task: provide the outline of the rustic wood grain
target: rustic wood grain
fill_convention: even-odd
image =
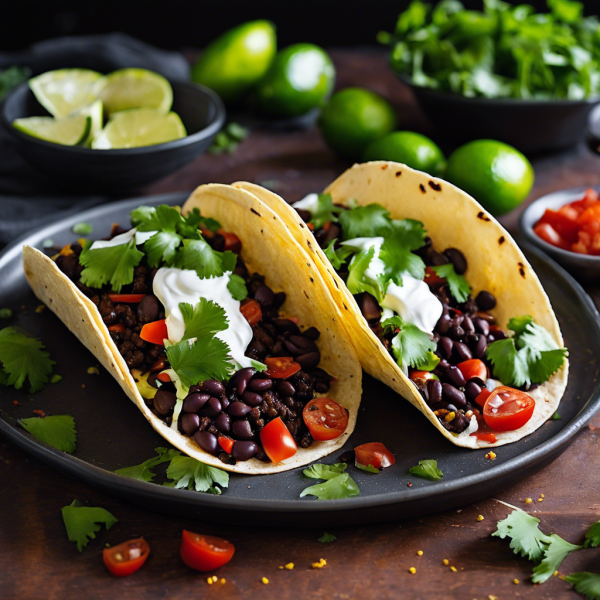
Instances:
[[[576,598],[569,585],[555,577],[539,587],[530,584],[531,563],[512,554],[507,542],[490,537],[496,522],[511,510],[494,499],[424,518],[362,527],[330,529],[339,538],[333,544],[318,543],[322,530],[269,529],[267,522],[245,529],[162,516],[111,497],[60,475],[5,440],[0,439],[0,597],[7,600],[100,598],[183,599],[197,598],[328,599],[488,599],[491,594],[502,600],[513,598]],[[146,193],[186,190],[205,182],[230,182],[240,179],[269,184],[291,201],[325,186],[348,165],[328,151],[315,129],[287,132],[256,130],[232,156],[203,156],[174,175],[142,191]],[[538,474],[498,495],[498,499],[528,509],[541,519],[543,530],[556,532],[573,543],[580,543],[587,528],[600,518],[600,416],[596,417],[561,457]],[[363,85],[381,93],[393,102],[404,126],[431,133],[408,90],[402,87],[389,71],[381,51],[333,51],[339,74],[338,85]],[[529,200],[556,189],[599,183],[600,159],[583,147],[556,155],[534,158],[537,180]],[[218,573],[227,583],[208,587],[205,577],[186,568],[179,559],[178,548],[182,528],[219,535],[235,543],[237,551],[233,561]],[[81,555],[67,539],[59,510],[74,499],[110,510],[120,521],[109,531],[101,530]],[[121,580],[109,576],[101,560],[101,548],[142,534],[153,548],[148,562],[136,575]],[[600,550],[591,550],[571,555],[560,569],[565,573],[581,570],[599,571]],[[514,232],[519,210],[502,220]],[[323,556],[329,564],[321,570],[312,569],[310,564]],[[294,562],[294,570],[278,570],[278,565]],[[446,557],[458,572],[441,563]],[[535,504],[525,505],[526,497],[534,498]],[[591,290],[598,305],[600,294]],[[262,576],[269,578],[269,585],[261,583]],[[542,492],[544,502],[536,502]],[[416,567],[414,576],[407,570]]]

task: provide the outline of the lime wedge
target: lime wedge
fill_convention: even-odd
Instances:
[[[95,101],[96,97],[92,90],[94,83],[101,79],[102,75],[94,71],[83,69],[61,69],[47,72],[29,80],[29,86],[39,103],[52,115],[57,118],[66,117],[76,110]]]
[[[145,108],[139,108],[113,113],[107,124],[95,137],[92,142],[92,149],[106,149],[129,148],[159,144],[175,140],[186,136],[186,130],[178,115],[172,112],[165,114],[157,110]]]
[[[87,141],[87,145],[90,146],[92,138],[102,129],[103,123],[103,105],[101,100],[96,100],[96,101],[73,112],[71,116],[89,116],[91,119],[91,127]]]
[[[97,81],[94,86],[94,94],[103,101],[106,114],[133,108],[150,108],[166,114],[172,106],[173,94],[170,84],[164,77],[148,70],[136,68],[129,68],[115,71]]]
[[[87,141],[91,128],[91,117],[82,115],[69,117],[61,119],[55,119],[51,117],[33,117],[17,119],[13,122],[13,126],[17,129],[25,133],[34,137],[59,144],[71,146],[83,144]]]

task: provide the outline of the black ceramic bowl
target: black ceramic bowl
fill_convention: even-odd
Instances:
[[[551,100],[547,101],[533,100],[472,98],[449,92],[414,85],[409,78],[399,75],[400,79],[411,88],[424,112],[440,133],[454,142],[461,143],[477,139],[496,139],[511,145],[525,153],[533,153],[565,148],[576,144],[585,139],[590,111],[600,102],[600,98],[579,101],[569,100]]]
[[[161,179],[185,165],[207,149],[225,121],[225,109],[221,100],[213,91],[205,87],[187,82],[171,81],[174,99],[172,109],[180,116],[188,135],[181,139],[166,143],[129,149],[99,150],[61,145],[38,139],[16,130],[12,125],[14,119],[48,114],[39,104],[26,83],[20,85],[7,96],[0,107],[0,122],[24,160],[48,179],[51,184],[61,188],[89,193],[117,193]]]
[[[558,248],[544,241],[534,233],[533,228],[547,208],[555,210],[570,202],[581,199],[584,195],[587,188],[582,187],[559,191],[542,196],[529,205],[521,216],[520,223],[520,228],[526,239],[548,254],[574,276],[582,281],[600,281],[600,256],[585,255]]]

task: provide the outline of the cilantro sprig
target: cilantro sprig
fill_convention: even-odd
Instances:
[[[309,478],[326,480],[325,481],[306,488],[301,492],[300,497],[310,495],[314,496],[319,500],[337,499],[354,497],[359,495],[360,491],[355,481],[345,471],[348,465],[344,463],[339,463],[332,465],[328,465],[317,463],[308,468],[303,471],[303,475]]]
[[[493,342],[488,346],[486,355],[493,365],[494,376],[506,385],[519,387],[533,383],[540,384],[548,380],[562,365],[568,353],[567,348],[560,348],[547,331],[535,322],[531,316],[527,315],[511,319],[508,324],[508,328],[515,332],[514,336],[506,339]]]
[[[433,267],[433,269],[438,276],[447,280],[450,292],[457,302],[462,303],[466,301],[471,291],[471,287],[463,276],[456,273],[452,263],[448,263],[443,265]]]
[[[152,469],[158,465],[166,462],[170,462],[176,456],[180,455],[180,452],[176,450],[160,447],[155,449],[157,456],[149,459],[138,465],[123,468],[115,470],[117,474],[139,480],[141,481],[152,482],[156,475]]]
[[[314,225],[315,229],[320,229],[326,222],[338,222],[338,215],[344,210],[332,204],[334,203],[330,194],[317,194],[317,200],[311,212],[311,217],[310,222]]]
[[[385,331],[394,331],[398,330],[395,336],[392,340],[392,352],[399,366],[404,367],[410,366],[416,368],[429,367],[431,362],[431,356],[436,347],[436,342],[431,339],[429,335],[424,332],[414,325],[407,322],[397,315],[382,321],[382,325]]]
[[[178,455],[173,457],[166,473],[167,477],[173,481],[163,485],[169,487],[173,487],[177,489],[186,489],[215,494],[221,494],[223,489],[228,487],[229,481],[229,474],[221,469],[207,465],[193,458],[186,456]]]
[[[19,425],[41,441],[46,443],[59,450],[72,454],[76,448],[77,435],[74,418],[69,415],[55,415],[53,416],[37,417],[25,418],[18,421]]]
[[[104,509],[99,507],[86,507],[82,506],[79,500],[74,500],[70,505],[62,508],[62,516],[69,540],[77,543],[77,549],[81,552],[88,544],[90,539],[95,539],[97,533],[101,528],[100,523],[105,524],[107,530],[111,528],[118,520],[111,513]]]

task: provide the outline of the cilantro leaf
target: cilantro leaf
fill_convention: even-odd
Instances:
[[[235,262],[231,263],[231,255],[235,260],[235,255],[230,252],[221,253],[213,250],[207,242],[203,239],[192,240],[190,239],[184,239],[182,247],[178,249],[174,264],[175,267],[192,270],[195,270],[201,279],[221,276],[227,271],[232,271],[235,266]]]
[[[338,222],[338,214],[344,210],[334,205],[330,194],[318,194],[317,197],[316,208],[311,211],[311,218],[310,222],[314,225],[315,229],[319,229],[327,222]]]
[[[11,326],[0,330],[0,370],[1,380],[4,385],[12,385],[17,389],[21,389],[28,378],[30,385],[29,391],[32,393],[42,388],[47,382],[52,371],[52,367],[55,363],[44,350],[44,345],[38,340],[22,332]]]
[[[336,251],[335,245],[338,240],[336,239],[332,240],[324,251],[327,258],[328,258],[334,269],[339,270],[349,256],[356,252],[356,249],[346,245],[340,246]]]
[[[227,287],[232,296],[236,300],[241,301],[245,299],[248,295],[248,291],[245,283],[243,278],[235,274],[231,274],[229,282]]]
[[[136,248],[134,238],[130,242],[109,247],[90,249],[91,241],[87,242],[79,258],[80,263],[85,267],[81,273],[81,282],[88,287],[100,288],[108,282],[114,292],[120,292],[123,286],[133,282],[134,269],[140,262],[144,254]]]
[[[210,334],[214,334],[227,329],[228,323],[224,309],[216,303],[205,298],[201,298],[195,307],[187,303],[180,303],[179,307],[181,311],[185,325],[185,330],[184,335],[181,341],[188,340],[192,338],[196,338],[200,339]]]
[[[578,572],[566,576],[565,580],[573,586],[576,591],[591,600],[600,600],[600,574],[585,572]]]
[[[197,237],[199,228],[207,230],[216,233],[222,228],[220,222],[210,217],[202,217],[198,208],[194,208],[184,219],[184,224],[180,225],[179,230],[184,237],[191,238]]]
[[[367,250],[363,250],[354,256],[349,266],[349,273],[346,284],[350,292],[354,295],[364,292],[368,292],[376,298],[380,304],[383,300],[385,293],[384,287],[385,279],[384,274],[376,280],[366,277],[365,273],[375,256],[376,248],[372,247]]]
[[[552,420],[561,420],[562,418],[558,412],[556,412],[549,418]]]
[[[600,544],[600,520],[591,526],[588,532],[585,537],[585,541],[584,546],[585,548],[594,547],[598,547]]]
[[[342,473],[327,480],[327,481],[310,486],[306,488],[301,492],[300,497],[311,495],[315,496],[318,500],[337,499],[354,497],[359,495],[359,489],[355,481],[346,473]]]
[[[361,464],[357,462],[356,464],[355,462],[355,466],[361,470],[371,473],[377,474],[381,471],[370,464],[366,465]]]
[[[77,543],[77,548],[81,552],[83,548],[87,546],[90,538],[95,540],[96,534],[102,527],[97,523],[104,523],[108,531],[118,520],[111,513],[104,509],[99,507],[84,507],[78,500],[74,500],[70,505],[62,508],[62,513],[63,519],[69,540]]]
[[[350,210],[345,210],[340,213],[339,217],[339,221],[342,227],[343,239],[347,240],[362,237],[375,237],[381,235],[381,231],[389,229],[391,221],[389,217],[389,211],[379,204],[374,203],[366,206],[360,206]]]
[[[400,316],[396,315],[382,322],[383,329],[400,329],[392,340],[392,351],[397,362],[401,366],[410,366],[416,368],[423,366],[429,366],[431,362],[431,353],[436,349],[436,343],[424,332],[414,325],[404,321]]]
[[[582,548],[583,546],[571,544],[555,534],[551,534],[546,540],[542,542],[546,547],[544,551],[542,560],[533,570],[532,583],[544,583],[557,570],[564,559],[573,552]]]
[[[392,221],[389,233],[385,233],[385,240],[381,247],[379,258],[384,262],[386,277],[398,285],[402,286],[402,274],[406,273],[417,279],[423,279],[425,275],[425,264],[421,258],[412,252],[424,245],[425,231],[421,222],[410,219]]]
[[[337,538],[335,535],[325,532],[319,539],[318,537],[318,541],[322,543],[329,543],[333,542],[337,540]]]
[[[512,539],[510,546],[514,553],[527,558],[536,562],[540,562],[543,558],[544,552],[549,542],[549,537],[542,532],[538,527],[540,520],[517,508],[510,513],[506,519],[497,522],[497,530],[491,535],[503,539],[508,537]]]
[[[418,465],[412,467],[409,471],[410,474],[433,481],[437,481],[442,479],[443,475],[442,471],[437,466],[437,460],[423,460],[418,462]]]
[[[217,494],[222,494],[222,488],[227,488],[229,483],[229,476],[227,472],[215,467],[207,465],[193,458],[186,456],[178,455],[173,457],[169,466],[166,472],[167,477],[174,482],[168,485],[177,489],[186,489]]]
[[[180,454],[177,450],[160,447],[155,449],[157,456],[147,460],[140,464],[115,470],[117,474],[139,480],[148,482],[152,482],[155,476],[156,476],[152,469],[159,464],[171,461],[176,456]]]
[[[339,463],[330,465],[319,463],[315,463],[303,471],[303,475],[306,477],[316,479],[331,479],[341,474],[346,470],[348,465],[345,463]]]
[[[40,440],[60,450],[71,454],[75,451],[77,437],[74,419],[71,415],[57,415],[53,416],[25,418],[18,421],[19,424],[30,433]]]
[[[144,243],[144,251],[147,257],[148,263],[151,268],[159,267],[163,263],[171,264],[176,256],[176,250],[180,245],[182,240],[181,236],[174,232],[163,231],[159,231]]]
[[[143,206],[131,212],[131,223],[141,232],[155,231],[176,232],[178,227],[185,221],[178,208],[173,207],[166,205],[161,205],[156,207],[151,207]]]
[[[448,263],[443,265],[433,267],[433,269],[440,278],[446,279],[453,297],[460,303],[462,303],[466,301],[471,291],[471,287],[463,276],[456,273],[452,263]]]

